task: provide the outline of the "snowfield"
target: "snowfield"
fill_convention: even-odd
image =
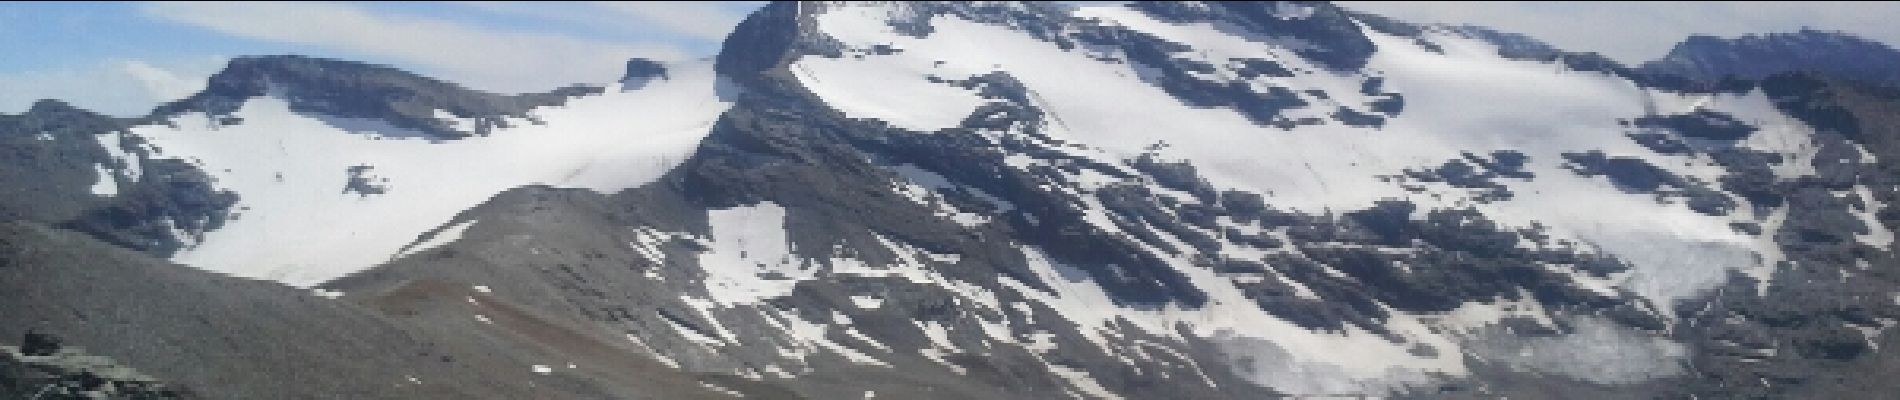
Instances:
[[[131,130],[162,151],[158,156],[193,161],[216,180],[217,187],[239,193],[238,217],[173,257],[174,261],[212,271],[308,287],[386,262],[425,233],[449,222],[457,214],[507,189],[527,185],[546,185],[612,192],[648,183],[687,157],[729,104],[717,97],[710,62],[674,65],[672,78],[626,92],[613,85],[603,94],[574,99],[564,106],[538,109],[531,112],[547,123],[539,125],[519,120],[510,121],[514,127],[458,140],[432,142],[373,121],[344,121],[292,112],[283,98],[261,97],[246,102],[235,114],[243,123],[219,127],[203,114],[185,114],[170,120],[177,128],[149,124]],[[345,192],[353,167],[362,167],[371,184],[386,188],[382,193]],[[337,126],[383,126],[373,131],[348,131]]]

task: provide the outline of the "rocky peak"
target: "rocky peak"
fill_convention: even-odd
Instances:
[[[664,81],[667,76],[667,66],[656,61],[650,61],[650,59],[627,59],[627,74],[618,79],[622,82],[631,82],[631,80],[652,80],[652,78],[660,78]]]
[[[53,99],[41,99],[33,103],[29,108],[27,114],[46,115],[71,114],[98,115],[71,105],[61,100]]]
[[[779,1],[771,3],[754,12],[740,22],[724,41],[720,51],[716,57],[715,68],[718,73],[742,81],[768,70],[778,67],[788,61],[795,44],[812,29],[802,23],[800,3]]]
[[[36,101],[25,113],[14,115],[0,114],[0,136],[12,134],[33,135],[42,134],[54,136],[62,136],[99,133],[117,130],[122,127],[121,121],[117,119],[73,106],[63,101],[50,99]]]
[[[601,92],[599,87],[573,86],[542,93],[506,95],[483,92],[386,66],[356,62],[293,55],[240,57],[232,60],[225,69],[211,77],[206,89],[188,98],[159,106],[152,115],[159,118],[195,111],[218,115],[234,113],[247,99],[274,94],[288,100],[295,111],[326,116],[383,120],[398,128],[415,130],[433,138],[448,139],[485,134],[489,129],[507,126],[504,117],[528,118],[527,111],[533,108],[563,104],[568,98]],[[453,123],[438,118],[438,111],[478,122],[472,132],[456,130]]]
[[[1702,35],[1691,36],[1680,43],[1665,57],[1645,64],[1643,69],[1655,72],[1675,74],[1697,80],[1715,80],[1729,77],[1753,80],[1784,72],[1802,71],[1815,72],[1846,79],[1893,84],[1900,83],[1900,71],[1893,67],[1900,64],[1900,52],[1886,45],[1842,32],[1804,29],[1796,32],[1754,35],[1726,38]]]

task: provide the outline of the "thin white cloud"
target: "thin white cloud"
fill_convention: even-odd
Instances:
[[[1482,25],[1505,31],[1526,34],[1567,50],[1597,52],[1626,63],[1638,63],[1662,57],[1677,43],[1691,34],[1733,37],[1745,34],[1791,32],[1807,27],[1846,32],[1892,45],[1900,42],[1900,24],[1891,23],[1892,16],[1900,15],[1900,2],[1539,2],[1535,1],[1459,2],[1340,1],[1343,6],[1408,21]]]
[[[501,30],[437,19],[398,15],[374,14],[353,5],[329,3],[223,3],[167,2],[146,4],[144,12],[153,17],[251,39],[331,49],[365,61],[378,61],[420,68],[421,72],[478,89],[502,92],[533,92],[573,83],[610,81],[618,77],[628,57],[678,59],[684,52],[666,43],[612,43],[558,35]]]
[[[545,3],[481,1],[455,1],[441,4],[458,6],[519,20],[524,19],[619,33],[641,33],[648,32],[647,27],[631,23],[609,11],[604,10],[589,3],[562,3],[558,6],[551,6]]]
[[[639,2],[635,3],[604,1],[558,4],[475,1],[446,3],[490,13],[576,26],[594,30],[632,35],[660,35],[716,44],[749,12],[757,7],[751,2]]]
[[[688,36],[706,40],[719,41],[725,37],[744,15],[733,11],[730,6],[712,2],[678,1],[645,1],[633,2],[603,1],[594,3],[601,7],[611,10],[628,19],[630,24],[645,24]]]
[[[161,62],[133,60],[107,60],[88,65],[69,66],[63,68],[0,74],[0,101],[0,112],[15,113],[24,111],[35,101],[42,99],[59,99],[79,107],[114,116],[138,116],[146,114],[156,105],[185,97],[202,88],[206,79],[225,63],[222,57],[199,58]]]
[[[208,75],[200,74],[193,74],[189,76],[161,68],[144,61],[133,60],[119,63],[119,69],[136,80],[145,92],[158,99],[177,99],[186,97],[202,88]]]

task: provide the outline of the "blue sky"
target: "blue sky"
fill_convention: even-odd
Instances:
[[[711,56],[730,27],[761,4],[757,2],[700,3],[678,2],[611,3],[603,2],[505,3],[477,2],[306,3],[209,3],[3,2],[0,11],[0,113],[18,113],[38,98],[58,98],[112,115],[139,115],[161,102],[193,93],[232,56],[264,54],[300,54],[388,64],[485,90],[504,92],[537,91],[571,83],[612,81],[628,57],[683,59]]]
[[[572,83],[612,81],[627,57],[682,59],[712,56],[725,33],[760,2],[570,2],[534,3],[454,2],[384,2],[214,3],[0,2],[0,113],[17,113],[38,98],[57,98],[113,115],[140,115],[158,103],[190,95],[232,55],[299,54],[388,64],[484,90],[503,92],[537,91]],[[1688,34],[1732,35],[1791,31],[1805,27],[1847,31],[1891,44],[1900,42],[1900,26],[1887,20],[1900,13],[1900,2],[1866,3],[1603,2],[1597,3],[1499,2],[1477,3],[1341,2],[1345,6],[1418,22],[1474,23],[1532,35],[1569,50],[1600,52],[1628,63],[1656,58]]]

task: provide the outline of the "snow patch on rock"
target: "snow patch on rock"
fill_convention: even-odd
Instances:
[[[987,101],[969,90],[930,80],[932,76],[947,79],[964,79],[982,70],[972,65],[939,63],[936,59],[913,55],[907,50],[892,54],[852,54],[841,57],[803,56],[789,66],[800,84],[826,101],[827,105],[851,117],[881,120],[895,127],[916,132],[929,132],[954,127]],[[831,37],[856,50],[882,45],[905,50],[911,43],[923,40],[894,32],[885,22],[886,16],[867,16],[862,13],[887,12],[883,7],[832,7],[817,17],[819,26]]]
[[[704,276],[704,285],[713,301],[722,305],[753,304],[762,300],[789,294],[798,280],[811,278],[816,273],[811,265],[793,253],[785,229],[785,209],[773,203],[766,202],[754,205],[709,211],[711,234],[709,250],[699,255],[699,263]]]

